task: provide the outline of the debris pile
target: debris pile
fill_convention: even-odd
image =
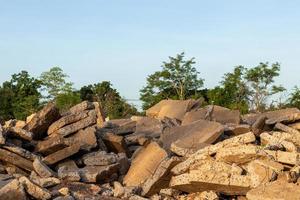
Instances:
[[[269,199],[300,199],[300,152],[300,111],[295,108],[290,108],[258,114],[250,114],[241,116],[239,111],[211,105],[203,107],[195,100],[164,100],[146,111],[146,116],[134,116],[129,119],[120,119],[105,121],[105,117],[100,105],[96,102],[85,101],[71,108],[68,112],[60,113],[55,104],[50,103],[37,113],[30,116],[24,121],[10,120],[0,127],[0,200],[27,199],[54,199],[58,200],[87,199],[115,200],[119,199],[140,200],[148,199],[157,200],[187,200],[246,199],[250,200]]]

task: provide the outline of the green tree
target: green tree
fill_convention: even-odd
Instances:
[[[300,109],[300,88],[296,86],[295,85],[295,89],[294,87],[292,94],[291,92],[289,99],[288,100],[288,106],[292,107],[296,107]]]
[[[279,76],[280,69],[280,65],[279,63],[275,63],[270,65],[267,61],[266,63],[261,63],[257,66],[253,68],[247,70],[245,77],[246,81],[249,83],[250,91],[249,99],[250,99],[251,108],[256,111],[262,111],[266,108],[266,104],[269,97],[280,92],[284,92],[285,88],[281,86],[274,85],[275,78]]]
[[[238,66],[234,68],[233,72],[229,73],[227,73],[223,76],[223,80],[220,82],[221,86],[218,86],[208,92],[209,100],[210,103],[226,107],[232,109],[237,109],[241,111],[242,113],[246,113],[248,110],[248,101],[249,89],[243,77],[246,71],[246,68],[242,66]]]
[[[43,91],[44,89],[47,93],[46,99],[51,100],[55,99],[58,95],[68,93],[73,91],[73,83],[71,82],[67,82],[66,80],[69,76],[63,72],[63,70],[59,67],[54,67],[47,71],[42,73],[40,77],[41,82],[42,80],[43,87]]]
[[[104,111],[109,118],[112,119],[127,117],[138,113],[136,108],[133,106],[127,103],[120,95],[117,91],[117,90],[112,87],[111,83],[107,81],[103,81],[103,82],[92,85],[84,86],[80,89],[80,96],[82,100],[96,101],[100,103],[104,110]]]
[[[185,60],[185,54],[181,53],[173,57],[169,57],[169,62],[163,62],[162,69],[161,71],[157,71],[149,76],[148,75],[147,81],[147,85],[140,90],[141,96],[140,98],[144,103],[142,108],[146,109],[159,102],[160,100],[169,98],[170,99],[178,99],[183,100],[189,98],[197,98],[201,97],[200,89],[203,85],[203,79],[198,77],[199,73],[193,65],[195,64],[194,58],[189,59]]]
[[[42,73],[40,77],[43,86],[43,90],[47,92],[46,99],[46,101],[49,101],[54,100],[56,103],[58,107],[62,112],[67,110],[74,105],[80,102],[80,95],[78,91],[77,93],[73,87],[73,83],[72,82],[68,82],[65,80],[69,77],[68,75],[64,73],[62,69],[58,67],[54,67],[47,71]]]
[[[14,118],[18,119],[23,120],[29,115],[35,112],[39,109],[40,104],[39,100],[41,96],[39,89],[41,86],[41,82],[35,78],[31,77],[27,71],[22,71],[17,74],[13,74],[11,80],[4,82],[0,88],[0,103],[1,101],[0,110],[0,114],[3,119],[6,120]]]

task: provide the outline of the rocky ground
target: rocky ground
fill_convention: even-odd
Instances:
[[[300,156],[298,148],[300,143],[300,110],[291,108],[258,114],[240,115],[239,111],[216,106],[201,107],[199,102],[194,100],[177,101],[173,100],[164,100],[146,111],[146,116],[135,116],[131,118],[106,121],[100,105],[95,102],[83,102],[73,107],[67,113],[60,113],[55,104],[50,103],[39,112],[28,117],[26,121],[10,120],[0,127],[0,200],[33,199],[53,199],[57,200],[88,199],[111,200],[123,199],[136,200],[150,199],[155,200],[214,200],[218,199],[257,200],[289,200],[300,199],[300,188],[298,180],[300,176]]]

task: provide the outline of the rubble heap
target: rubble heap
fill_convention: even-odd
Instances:
[[[146,116],[134,116],[129,119],[106,120],[100,105],[96,102],[85,101],[71,108],[68,112],[60,113],[55,104],[50,103],[37,113],[28,117],[26,121],[10,120],[0,127],[0,200],[27,199],[53,199],[57,200],[92,199],[115,200],[119,199],[140,200],[146,199],[161,200],[190,200],[245,199],[252,200],[267,199],[271,200],[284,199],[292,200],[300,198],[300,155],[299,151],[300,141],[300,110],[293,108],[241,116],[239,111],[211,105],[203,107],[195,100],[164,100],[146,111]]]

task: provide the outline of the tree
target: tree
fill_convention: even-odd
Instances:
[[[70,93],[73,90],[72,85],[73,87],[73,83],[69,82],[66,82],[66,78],[70,77],[68,75],[64,73],[62,69],[58,67],[53,67],[49,71],[41,73],[40,80],[42,81],[43,87],[43,91],[44,89],[47,93],[46,99],[51,100],[55,99],[58,95],[66,93]]]
[[[209,98],[209,103],[214,104],[226,107],[232,109],[237,109],[241,111],[242,113],[246,113],[248,110],[248,99],[249,89],[243,77],[246,71],[246,68],[242,66],[239,66],[235,67],[232,73],[227,73],[223,76],[223,80],[221,82],[221,86],[218,86],[208,92]]]
[[[292,107],[296,107],[300,109],[300,88],[296,86],[295,87],[293,91],[290,95],[289,99],[288,100],[288,106]]]
[[[4,121],[6,120],[14,118],[22,120],[26,119],[27,116],[35,112],[39,109],[40,104],[39,100],[41,96],[39,89],[41,86],[41,82],[38,80],[30,76],[27,71],[22,71],[17,74],[13,74],[11,80],[4,82],[0,88],[0,103],[1,101],[0,110],[0,114]]]
[[[112,87],[111,83],[107,81],[103,81],[103,82],[92,85],[84,86],[80,89],[80,96],[82,100],[96,101],[100,103],[102,106],[107,116],[111,119],[121,118],[137,114],[137,109],[133,106],[127,103],[120,95],[117,91],[117,90]]]
[[[46,101],[50,101],[54,100],[56,103],[58,107],[62,112],[67,110],[74,105],[80,102],[80,95],[78,91],[77,93],[73,87],[73,83],[72,82],[68,82],[65,80],[69,77],[68,75],[64,73],[62,69],[58,67],[53,67],[49,71],[41,73],[40,79],[43,85],[43,90],[47,91]]]
[[[280,92],[284,92],[285,88],[281,86],[277,86],[272,83],[274,83],[274,79],[279,76],[280,67],[280,63],[275,63],[270,66],[268,62],[264,63],[261,63],[257,66],[253,68],[247,70],[246,75],[245,73],[245,78],[249,84],[250,90],[250,96],[249,94],[251,107],[256,111],[262,111],[266,108],[267,99],[271,96]]]
[[[169,98],[170,99],[178,99],[183,100],[189,98],[197,98],[201,97],[200,93],[200,89],[203,85],[203,79],[198,77],[199,73],[193,65],[195,64],[194,58],[184,60],[185,54],[181,53],[173,57],[169,57],[169,62],[163,62],[162,69],[161,71],[157,71],[149,76],[148,75],[147,81],[147,85],[140,90],[141,96],[140,98],[144,103],[142,108],[146,109],[159,102],[160,100]]]

